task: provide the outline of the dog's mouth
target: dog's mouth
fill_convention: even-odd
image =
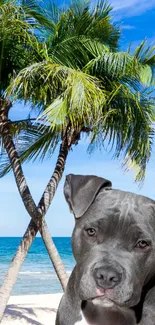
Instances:
[[[103,307],[120,307],[118,308],[127,307],[129,303],[130,305],[131,299],[131,298],[121,303],[118,303],[118,298],[116,302],[116,296],[114,299],[114,290],[112,289],[96,289],[96,294],[95,296],[90,298],[89,301],[90,301],[95,305],[99,305]]]
[[[123,302],[124,303],[119,303],[115,301],[111,296],[111,298],[106,296],[104,293],[101,297],[101,295],[88,299],[88,301],[91,301],[94,305],[98,305],[102,307],[108,308],[109,307],[114,307],[121,308],[126,307],[131,308],[131,299],[129,299]]]
[[[110,308],[115,307],[117,308],[130,307],[127,305],[131,305],[128,303],[130,303],[130,299],[126,301],[123,303],[119,303],[114,300],[113,299],[106,296],[107,295],[103,295],[101,296],[97,296],[90,299],[88,300],[90,301],[95,305],[102,306],[100,307]]]
[[[95,305],[99,305],[106,308],[114,307],[112,306],[117,305],[112,300],[103,295],[104,296],[99,296],[91,299],[92,303]]]
[[[89,300],[95,305],[101,305],[103,307],[112,307],[117,304],[113,301],[112,297],[113,295],[113,290],[111,289],[105,290],[107,289],[96,289],[96,296],[95,296],[90,299]]]

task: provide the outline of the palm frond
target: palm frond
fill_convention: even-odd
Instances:
[[[72,0],[70,3],[70,7],[71,11],[73,11],[75,15],[76,16],[78,17],[82,15],[85,10],[90,8],[90,0]]]
[[[11,170],[10,160],[9,159],[7,154],[5,150],[1,150],[0,155],[0,178],[4,176],[10,172]]]
[[[9,95],[17,94],[18,98],[22,98],[30,101],[35,105],[39,105],[46,106],[47,108],[44,114],[48,116],[48,120],[52,123],[52,127],[56,124],[63,124],[67,118],[71,121],[76,121],[77,125],[83,125],[83,121],[92,121],[92,117],[97,120],[99,119],[102,112],[102,108],[106,99],[106,95],[103,89],[100,88],[99,82],[96,78],[79,71],[74,70],[66,67],[54,64],[51,61],[35,64],[21,71],[14,80],[12,85],[8,91]],[[36,99],[36,91],[38,95]]]
[[[147,46],[146,40],[145,40],[140,43],[140,44],[135,50],[133,54],[134,57],[141,63],[140,68],[140,70],[141,82],[146,85],[155,85],[155,46]]]
[[[35,0],[23,0],[21,1],[23,10],[26,12],[28,22],[32,24],[32,25],[36,25],[37,29],[49,29],[51,32],[55,27],[54,21],[52,18],[56,17],[57,12],[60,11],[55,3],[51,4],[50,8],[52,14],[52,9],[53,11],[53,15],[49,17],[49,5],[47,9],[45,6],[41,5],[41,1],[39,2]]]
[[[37,133],[38,132],[39,132],[40,125],[39,123],[37,127],[33,125],[34,121],[34,119],[33,119],[27,118],[29,119],[14,121],[10,123],[10,131],[16,145],[16,148],[19,155],[22,153],[24,149],[35,141],[35,137]],[[1,150],[0,155],[0,177],[2,177],[6,174],[12,170],[12,167],[8,156],[3,145],[3,136],[1,136],[0,139],[1,142],[0,145]]]
[[[120,52],[114,53],[110,52],[107,48],[103,47],[102,50],[102,54],[88,62],[84,69],[84,70],[93,75],[101,76],[106,76],[112,78],[110,79],[116,78],[120,78],[126,75],[134,76],[138,75],[138,63],[137,61],[137,66],[133,57],[130,55],[124,52]]]
[[[0,0],[0,6],[4,5],[6,1],[4,0]]]
[[[12,121],[10,127],[11,135],[14,137],[18,136],[22,131],[25,131],[30,129],[34,129],[35,131],[35,125],[32,124],[36,122],[36,119],[34,118],[29,118],[20,120],[14,121]]]
[[[61,129],[58,127],[56,127],[51,130],[51,128],[46,126],[45,126],[41,128],[34,133],[34,129],[31,135],[30,131],[29,134],[22,134],[19,138],[18,140],[22,145],[21,147],[22,151],[20,154],[20,160],[23,164],[23,162],[32,160],[35,161],[36,159],[43,160],[46,158],[51,158],[58,144],[61,140]],[[32,141],[30,142],[31,137],[33,137],[33,143]],[[23,142],[24,142],[24,146],[23,146]]]
[[[110,149],[113,148],[115,153],[115,157],[118,158],[120,155],[124,160],[124,166],[130,167],[129,162],[132,162],[132,166],[139,166],[136,176],[136,181],[142,181],[145,176],[146,166],[150,158],[151,153],[153,145],[154,133],[153,123],[155,120],[155,109],[154,100],[148,97],[146,93],[132,93],[130,89],[125,85],[115,84],[115,95],[111,94],[113,99],[109,101],[109,107],[108,112],[104,115],[103,119],[103,123],[100,127],[100,130],[96,134],[92,140],[91,145],[95,141],[99,141],[101,147],[104,142],[106,138],[109,143]]]
[[[22,7],[18,5],[17,6],[15,1],[8,1],[0,6],[0,93],[4,92],[5,88],[8,86],[11,77],[30,62],[33,62],[34,56],[34,43],[36,42],[36,38],[33,33],[31,25],[27,21],[27,16]]]
[[[118,45],[120,30],[110,19],[111,8],[105,1],[101,0],[93,6],[90,1],[78,1],[74,0],[69,8],[60,8],[51,2],[51,10],[48,11],[36,1],[23,0],[27,8],[24,12],[29,18],[32,13],[44,32],[39,35],[47,42],[32,41],[33,37],[29,36],[31,41],[30,47],[35,51],[32,63],[15,75],[7,92],[14,100],[18,98],[30,103],[38,109],[45,124],[45,130],[42,125],[38,130],[38,125],[33,127],[25,124],[12,129],[12,133],[18,141],[16,146],[23,149],[19,157],[23,162],[30,159],[44,158],[51,155],[68,125],[80,132],[85,129],[89,129],[90,147],[97,144],[102,148],[107,140],[110,148],[114,148],[116,158],[123,157],[125,164],[129,164],[129,160],[140,168],[136,179],[143,179],[147,163],[150,157],[153,143],[154,132],[151,124],[155,120],[154,108],[154,100],[149,93],[145,91],[145,86],[152,86],[154,82],[154,66],[155,62],[154,47],[146,47],[145,41],[141,43],[134,53],[118,51]],[[45,14],[45,20],[40,21]]]
[[[116,53],[111,51],[108,47],[101,43],[93,40],[88,40],[83,43],[84,48],[91,54],[92,58],[86,65],[82,70],[86,72],[96,76],[102,76],[111,79],[115,79],[122,78],[126,79],[126,82],[134,81],[138,81],[140,88],[140,84],[149,86],[154,85],[154,67],[155,61],[154,61],[154,56],[151,57],[152,59],[153,66],[149,65],[151,61],[144,59],[139,58],[137,53],[138,51],[133,54],[126,52],[118,52]],[[151,52],[155,50],[152,47]]]
[[[12,125],[11,130],[21,164],[25,162],[29,162],[30,160],[34,160],[38,159],[42,161],[43,159],[47,158],[51,158],[58,144],[61,140],[61,130],[59,126],[58,126],[52,130],[49,126],[41,125],[31,125],[29,121],[27,121],[28,124],[26,128],[26,121],[27,120],[23,121],[25,128],[20,129],[21,127],[21,120],[18,124],[18,121],[15,122],[18,132],[14,130],[14,125]],[[12,170],[12,166],[11,165],[7,153],[2,146],[0,157],[0,177],[4,176]]]

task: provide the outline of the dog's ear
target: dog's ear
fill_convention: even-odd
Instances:
[[[69,174],[66,178],[66,179],[64,187],[64,194],[67,202],[68,202],[71,212],[73,212],[75,216],[75,218],[80,218],[87,210],[94,200],[101,188],[106,187],[110,187],[113,185],[110,181],[100,177],[88,175],[87,176],[81,175],[77,175]]]

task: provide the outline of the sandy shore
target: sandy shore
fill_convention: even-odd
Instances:
[[[4,318],[3,319],[1,324],[4,325],[29,325],[27,324],[36,325],[54,325],[55,323],[55,318],[58,305],[62,294],[53,294],[49,295],[41,295],[19,296],[12,296],[9,301],[7,307]]]

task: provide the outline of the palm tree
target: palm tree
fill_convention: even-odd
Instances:
[[[78,1],[74,0],[65,12],[53,5],[47,12],[41,7],[39,13],[44,15],[47,19],[51,19],[51,26],[46,25],[42,31],[41,37],[46,39],[46,44],[42,61],[33,64],[22,70],[13,81],[9,89],[9,93],[16,98],[29,102],[39,109],[42,119],[49,123],[52,132],[51,137],[55,134],[59,134],[62,140],[64,134],[74,131],[73,143],[75,143],[75,132],[76,134],[76,143],[80,138],[80,134],[84,132],[90,137],[90,147],[96,144],[103,146],[106,139],[115,147],[117,157],[123,154],[126,163],[132,162],[140,167],[137,176],[137,180],[142,180],[145,175],[146,165],[151,153],[152,140],[154,133],[152,126],[154,119],[154,99],[151,95],[151,88],[154,84],[155,47],[147,47],[144,40],[131,55],[130,51],[120,53],[118,44],[120,33],[119,28],[111,23],[110,14],[112,7],[100,0],[92,9],[90,1]],[[46,144],[40,140],[46,133],[47,129],[41,132],[38,148],[39,152]],[[33,145],[25,156],[38,154],[37,148]],[[51,147],[50,141],[44,152]],[[71,136],[68,137],[72,143]],[[25,4],[30,2],[25,0]]]
[[[7,153],[14,172],[14,174],[18,189],[24,204],[28,212],[33,219],[30,223],[21,242],[16,255],[16,259],[13,260],[0,290],[0,298],[1,302],[0,311],[0,319],[1,319],[9,297],[21,266],[22,265],[33,240],[39,230],[43,238],[46,247],[63,288],[65,288],[67,280],[67,276],[63,264],[52,240],[46,223],[43,218],[50,204],[49,198],[55,195],[51,188],[50,196],[48,195],[47,191],[51,186],[51,179],[49,182],[43,194],[38,207],[36,205],[33,199],[25,178],[23,172],[13,140],[13,136],[17,135],[23,128],[28,135],[30,129],[32,134],[33,128],[31,119],[11,122],[8,117],[9,111],[12,105],[12,104],[8,96],[5,96],[5,89],[8,85],[11,77],[21,69],[33,60],[34,55],[36,56],[34,44],[36,40],[30,29],[30,25],[26,21],[27,16],[24,12],[22,7],[16,6],[12,0],[5,4],[5,1],[1,1],[0,12],[0,41],[1,45],[0,62],[0,135],[3,146]],[[61,153],[58,159],[57,164],[60,168],[62,160],[65,159],[65,154]],[[57,176],[55,171],[52,176],[57,184]],[[37,52],[37,56],[39,57],[39,52]],[[36,46],[40,46],[38,42]],[[61,169],[59,173],[61,177]],[[65,146],[65,142],[62,146]]]
[[[153,80],[154,55],[142,43],[134,54],[118,52],[119,29],[112,24],[109,15],[111,8],[100,0],[95,7],[91,10],[89,1],[85,2],[76,1],[63,13],[54,6],[52,10],[52,23],[46,24],[40,37],[46,40],[46,45],[42,50],[43,59],[34,63],[21,71],[13,81],[9,89],[8,94],[32,103],[37,107],[50,124],[43,126],[37,130],[36,141],[20,159],[24,160],[28,157],[35,157],[40,153],[44,156],[49,149],[52,153],[53,145],[60,143],[60,152],[54,174],[40,202],[39,211],[44,214],[48,205],[51,201],[54,193],[61,178],[69,149],[78,142],[83,131],[90,136],[90,147],[96,144],[103,145],[106,138],[116,146],[116,155],[118,156],[122,153],[140,166],[141,175],[144,175],[145,167],[151,152],[151,144],[153,132],[151,123],[154,118],[154,102],[143,89],[143,85],[150,85]],[[18,251],[13,262],[19,261],[18,265],[24,261],[18,259]],[[10,276],[9,270],[5,282],[9,282]],[[18,167],[11,160],[14,170]],[[4,296],[5,285],[1,291]],[[41,7],[39,14],[44,11]],[[50,14],[48,10],[47,21]],[[17,275],[19,267],[15,270]],[[34,11],[32,5],[30,10]]]

